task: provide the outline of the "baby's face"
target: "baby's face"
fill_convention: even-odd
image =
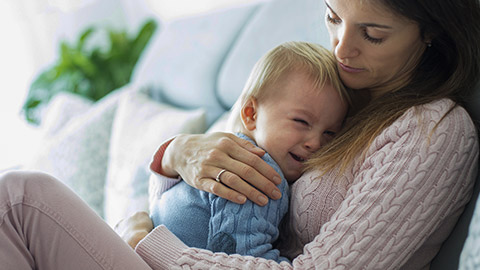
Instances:
[[[255,122],[256,126],[252,133],[254,138],[258,145],[266,150],[279,165],[288,181],[292,182],[301,176],[304,166],[304,162],[317,150],[323,145],[330,141],[341,128],[348,106],[341,100],[340,96],[329,82],[321,89],[316,89],[308,76],[300,72],[294,72],[269,87],[275,87],[275,89],[267,89],[269,95],[259,102]]]

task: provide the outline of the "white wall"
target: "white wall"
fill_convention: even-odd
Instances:
[[[0,33],[2,33],[2,40],[0,43],[0,119],[1,126],[0,133],[0,170],[13,166],[18,163],[24,154],[26,149],[34,147],[38,136],[33,136],[34,130],[23,122],[20,117],[19,113],[28,85],[32,78],[34,70],[34,58],[31,41],[24,33],[19,21],[18,16],[10,5],[10,1],[0,1]]]

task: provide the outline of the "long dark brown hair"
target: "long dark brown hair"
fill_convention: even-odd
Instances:
[[[469,96],[474,88],[480,73],[480,7],[479,0],[365,0],[383,5],[397,14],[417,23],[422,39],[431,41],[431,46],[426,49],[406,85],[397,90],[384,95],[371,101],[348,121],[341,133],[332,142],[321,149],[307,164],[307,169],[320,169],[325,172],[339,167],[341,172],[356,158],[365,152],[377,136],[410,108],[444,98],[450,98],[457,104],[462,105]]]

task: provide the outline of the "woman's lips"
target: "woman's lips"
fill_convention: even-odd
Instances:
[[[352,73],[358,73],[364,71],[364,69],[358,68],[354,68],[343,64],[339,62],[338,61],[340,68],[341,66],[341,69],[347,72]]]

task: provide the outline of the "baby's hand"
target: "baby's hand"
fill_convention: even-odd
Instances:
[[[114,229],[117,234],[131,247],[135,249],[136,245],[153,229],[153,225],[152,221],[149,216],[147,212],[138,212],[125,219],[123,219],[116,225]]]

